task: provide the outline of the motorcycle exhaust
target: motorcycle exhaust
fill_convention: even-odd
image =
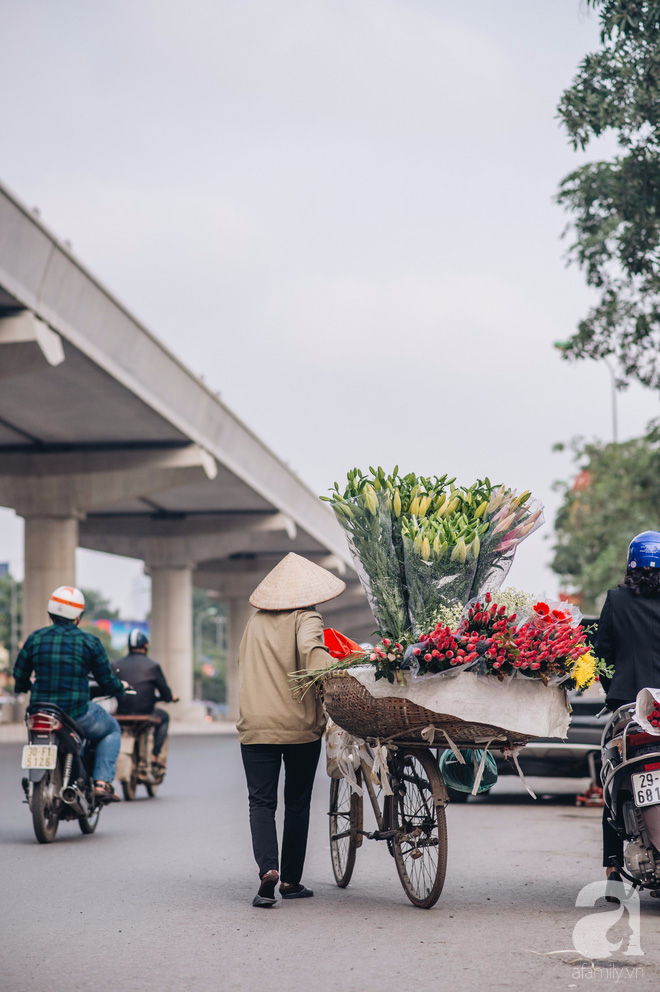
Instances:
[[[89,816],[91,809],[86,799],[75,784],[70,784],[62,790],[61,797],[62,801],[71,807],[74,812],[85,817]]]

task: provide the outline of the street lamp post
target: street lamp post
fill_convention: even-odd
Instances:
[[[606,356],[601,356],[604,363],[607,368],[611,378],[611,395],[612,417],[612,426],[613,442],[618,444],[618,428],[617,405],[617,391],[616,374],[613,366]],[[569,342],[565,341],[556,341],[553,346],[561,352],[565,352],[568,347]]]
[[[618,443],[617,403],[616,375],[613,366],[606,356],[602,356],[604,364],[605,364],[610,374],[611,379],[612,399],[612,421],[613,439],[614,443]]]

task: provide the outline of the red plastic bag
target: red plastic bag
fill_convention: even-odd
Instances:
[[[329,651],[330,655],[337,660],[341,660],[354,653],[362,653],[363,651],[359,644],[355,642],[337,630],[332,628],[325,628],[323,634],[324,638],[324,642]]]

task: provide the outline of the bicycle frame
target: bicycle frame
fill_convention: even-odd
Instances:
[[[423,747],[399,745],[394,753],[388,756],[386,772],[390,789],[382,796],[382,785],[374,775],[373,766],[377,754],[369,744],[362,744],[355,757],[355,775],[332,779],[330,791],[330,843],[332,864],[336,882],[342,888],[349,884],[355,864],[356,849],[361,846],[364,838],[386,841],[406,895],[415,906],[428,909],[434,905],[442,890],[446,870],[447,834],[444,807],[449,801],[436,759]],[[376,820],[376,830],[364,831],[362,821],[365,790]]]

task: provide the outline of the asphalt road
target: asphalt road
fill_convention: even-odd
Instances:
[[[248,831],[246,791],[235,737],[179,737],[171,743],[169,774],[157,798],[119,804],[103,812],[96,835],[84,838],[76,824],[63,824],[53,845],[39,845],[34,838],[29,812],[22,800],[19,744],[0,744],[0,906],[2,910],[0,988],[5,992],[171,992],[282,992],[304,988],[320,992],[426,992],[432,990],[540,990],[626,987],[638,990],[657,989],[660,982],[660,901],[641,895],[641,958],[626,956],[628,918],[601,901],[593,911],[575,907],[582,886],[601,879],[599,809],[576,809],[572,799],[579,782],[532,781],[548,795],[533,803],[514,778],[503,778],[489,796],[448,808],[449,864],[444,892],[432,911],[417,910],[407,901],[385,844],[366,841],[359,851],[352,883],[345,891],[335,887],[330,864],[326,817],[328,780],[322,767],[317,779],[305,881],[315,892],[315,899],[280,903],[272,910],[253,909],[250,902],[258,884]],[[589,961],[573,948],[573,928],[586,913],[612,913],[611,941],[625,940],[613,956]]]

